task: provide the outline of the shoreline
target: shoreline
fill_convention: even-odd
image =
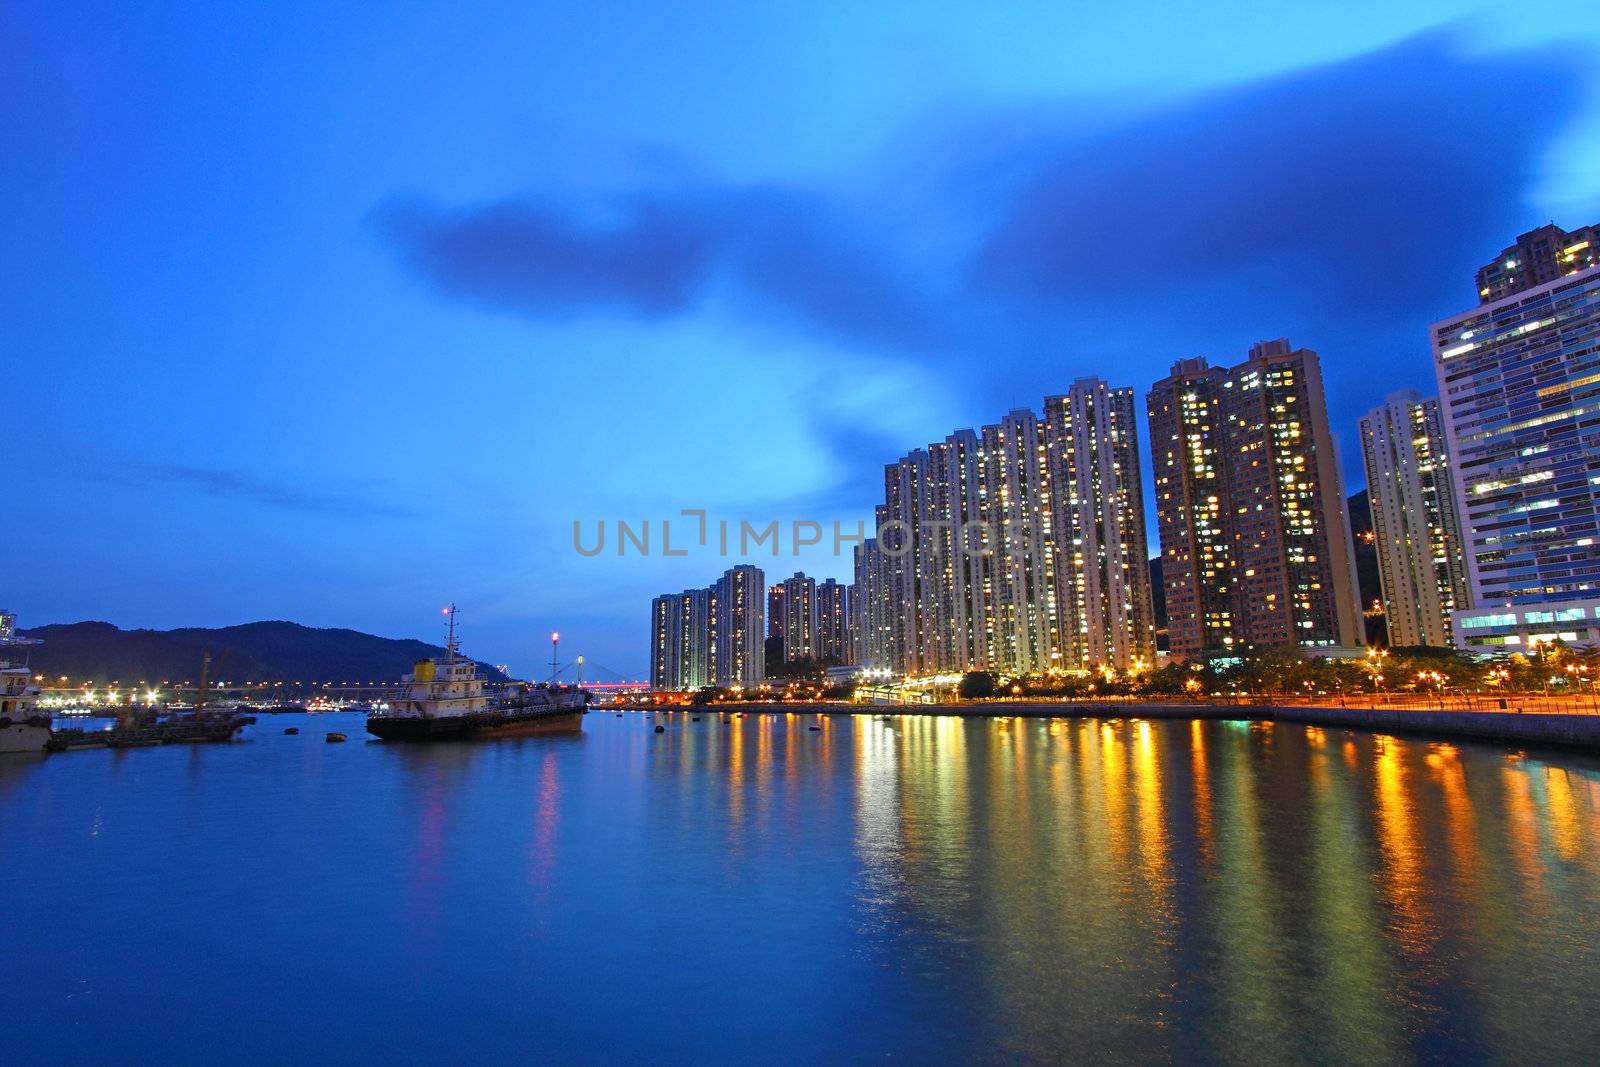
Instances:
[[[1278,705],[1222,705],[1202,703],[1121,703],[1104,705],[1065,702],[1006,704],[952,704],[890,705],[747,703],[649,709],[674,711],[869,715],[938,715],[968,718],[1009,718],[1156,719],[1279,722],[1348,729],[1435,740],[1465,740],[1600,754],[1600,715],[1579,713],[1426,710]]]

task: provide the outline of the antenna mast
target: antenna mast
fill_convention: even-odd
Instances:
[[[457,640],[455,634],[455,630],[457,607],[452,602],[444,611],[447,617],[447,663],[454,663],[457,657]]]

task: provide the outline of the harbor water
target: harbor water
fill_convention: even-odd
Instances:
[[[4,911],[2,1062],[707,1062],[1057,1061],[1584,1062],[1600,1047],[1600,763],[1580,755],[1543,755],[1287,724],[784,715],[724,719],[711,710],[695,714],[591,713],[579,733],[424,746],[369,741],[355,714],[263,716],[240,743],[0,758],[0,895]]]

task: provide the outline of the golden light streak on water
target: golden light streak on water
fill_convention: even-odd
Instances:
[[[1385,892],[1396,911],[1401,950],[1418,957],[1429,951],[1437,936],[1433,920],[1422,901],[1426,874],[1423,846],[1419,838],[1413,804],[1415,783],[1409,781],[1404,760],[1406,748],[1394,738],[1381,736],[1374,740],[1377,747],[1374,785],[1377,826],[1383,858],[1382,881]]]

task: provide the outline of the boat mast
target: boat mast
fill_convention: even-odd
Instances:
[[[443,610],[447,617],[447,643],[446,647],[447,655],[446,661],[448,665],[453,664],[457,657],[457,640],[455,634],[455,628],[457,608],[453,603]]]
[[[551,684],[555,684],[559,670],[558,663],[559,632],[553,632],[551,636],[552,651],[550,667],[551,668],[550,679]]]

